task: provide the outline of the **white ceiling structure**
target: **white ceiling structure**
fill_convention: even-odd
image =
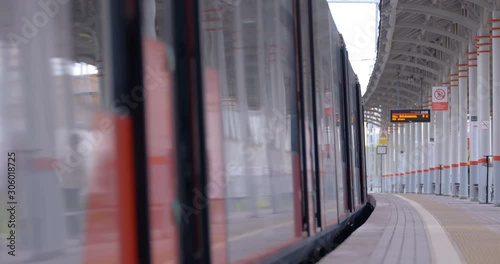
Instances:
[[[452,72],[456,72],[456,66],[459,62],[459,58],[463,57],[469,45],[475,44],[472,40],[476,36],[481,25],[485,25],[495,6],[500,9],[500,0],[381,0],[379,5],[380,11],[380,17],[377,59],[366,92],[363,97],[365,108],[365,121],[385,128],[390,124],[389,115],[391,109],[404,108],[419,108],[422,101],[426,101],[432,86],[448,81],[448,75]]]

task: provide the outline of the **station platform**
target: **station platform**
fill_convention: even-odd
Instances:
[[[402,195],[390,194],[373,194],[377,202],[377,206],[368,220],[337,248],[321,260],[319,264],[340,263],[348,263],[352,264],[363,263],[377,264],[396,263],[467,263],[471,264],[482,263],[500,263],[500,208],[445,196],[406,194]]]

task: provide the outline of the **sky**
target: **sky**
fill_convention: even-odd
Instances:
[[[371,74],[376,57],[376,45],[378,33],[378,23],[377,19],[378,15],[378,4],[335,3],[330,5],[330,9],[336,25],[338,29],[343,36],[346,43],[350,61],[353,68],[359,79],[362,92],[364,95]]]

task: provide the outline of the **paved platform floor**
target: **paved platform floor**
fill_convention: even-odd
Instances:
[[[479,263],[486,263],[496,264],[500,263],[500,208],[460,199],[442,196],[407,194],[402,195],[386,194],[375,194],[374,196],[377,201],[377,207],[365,224],[357,230],[343,243],[336,249],[321,260],[320,264],[339,263],[359,264],[370,263],[376,264],[395,263],[443,263],[447,264],[462,263],[474,264]]]
[[[491,204],[481,204],[467,200],[461,200],[456,198],[428,195],[406,195],[404,196],[422,205],[428,211],[435,216],[447,232],[466,263],[473,264],[496,264],[500,263],[500,207],[495,207]]]

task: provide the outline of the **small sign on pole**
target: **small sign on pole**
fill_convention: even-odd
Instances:
[[[481,120],[481,129],[485,130],[489,129],[489,124],[490,126],[489,122],[490,124],[489,120]]]
[[[387,154],[387,146],[377,146],[377,154],[381,154],[382,155]]]
[[[385,131],[383,131],[380,136],[378,143],[378,145],[388,145],[388,139]]]
[[[448,88],[445,86],[435,86],[437,87],[432,87],[432,110],[435,111],[447,111],[448,109]]]

